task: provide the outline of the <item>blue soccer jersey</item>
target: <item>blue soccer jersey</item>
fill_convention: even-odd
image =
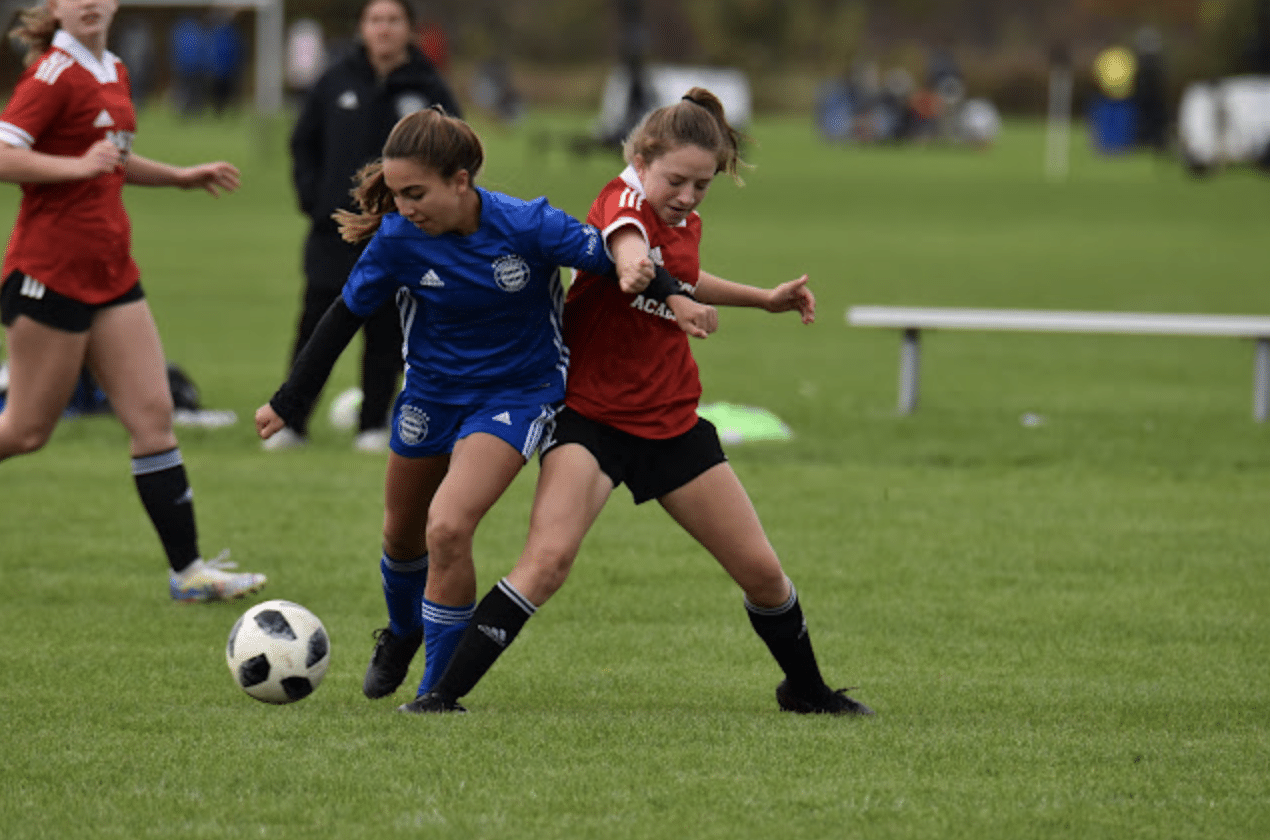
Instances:
[[[559,268],[566,265],[602,274],[614,271],[597,230],[550,206],[544,197],[529,202],[477,187],[481,199],[480,226],[474,234],[430,236],[396,213],[387,214],[351,273],[342,293],[351,312],[366,318],[394,295],[402,318],[407,381],[412,387],[425,389],[434,401],[459,405],[501,393],[531,394],[536,402],[562,401],[569,354],[562,339],[563,288]]]

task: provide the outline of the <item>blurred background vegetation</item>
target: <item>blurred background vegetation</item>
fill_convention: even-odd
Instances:
[[[988,98],[1008,116],[1043,112],[1050,59],[1056,48],[1068,53],[1076,70],[1077,104],[1083,103],[1094,87],[1090,68],[1096,54],[1110,45],[1129,44],[1142,26],[1153,26],[1163,37],[1172,91],[1193,80],[1253,70],[1252,46],[1258,26],[1270,27],[1270,2],[1259,0],[841,0],[642,0],[642,48],[651,62],[738,67],[750,76],[756,112],[808,112],[823,81],[844,75],[859,61],[876,62],[881,68],[903,67],[923,79],[932,50],[950,51],[960,65],[969,95]],[[492,57],[505,58],[528,107],[593,108],[598,104],[608,70],[618,62],[624,45],[620,0],[420,0],[420,19],[444,33],[450,59],[447,71],[461,99],[466,99],[475,68]],[[308,17],[318,21],[334,47],[351,38],[360,1],[354,0],[285,0],[286,22]],[[155,35],[160,66],[156,91],[164,91],[167,33],[182,10],[167,6],[131,6],[123,0],[115,30],[127,17],[143,18]],[[22,66],[16,52],[7,52],[0,69],[9,87]],[[249,9],[237,19],[250,44],[253,16]],[[23,3],[2,4],[10,12]],[[250,89],[251,66],[244,75]]]

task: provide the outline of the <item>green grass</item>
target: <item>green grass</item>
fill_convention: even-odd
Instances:
[[[1259,838],[1270,835],[1270,605],[1267,429],[1250,419],[1251,346],[1227,339],[956,333],[926,336],[922,409],[906,419],[894,416],[898,340],[892,331],[848,329],[841,317],[851,303],[1262,313],[1270,310],[1265,258],[1266,180],[1244,170],[1194,182],[1169,160],[1093,158],[1078,139],[1068,182],[1044,182],[1040,127],[1011,123],[995,150],[825,147],[804,121],[760,121],[743,190],[721,179],[706,202],[703,264],[720,275],[766,286],[808,272],[820,304],[814,328],[753,312],[725,312],[720,333],[696,346],[708,399],[765,406],[795,428],[792,443],[732,447],[729,454],[802,594],[824,671],[880,711],[871,721],[806,719],[778,714],[771,693],[780,676],[749,628],[735,586],[656,506],[635,509],[619,490],[588,538],[572,580],[468,699],[469,716],[409,720],[359,695],[372,629],[384,621],[377,569],[383,460],[350,451],[348,438],[318,421],[307,452],[261,454],[248,419],[280,382],[298,299],[301,223],[289,191],[283,126],[264,131],[244,122],[183,124],[154,111],[143,116],[137,151],[180,162],[229,157],[244,169],[243,191],[220,201],[169,190],[130,190],[137,254],[169,355],[194,377],[208,406],[238,411],[235,428],[179,432],[196,493],[204,550],[230,546],[244,566],[271,575],[266,595],[304,602],[325,620],[334,648],[328,680],[310,700],[280,709],[253,702],[234,687],[222,661],[225,635],[246,603],[184,607],[167,602],[161,554],[131,487],[123,433],[109,417],[64,422],[46,451],[0,465],[0,753],[3,757],[0,832],[7,840],[44,837],[635,838]],[[490,157],[482,183],[528,197],[543,193],[578,216],[617,165],[610,157],[572,158],[543,134],[585,129],[585,118],[552,115],[513,131],[478,122]],[[481,591],[509,569],[523,539],[535,468],[528,468],[482,526],[477,547]],[[327,396],[354,382],[351,351],[336,370]]]

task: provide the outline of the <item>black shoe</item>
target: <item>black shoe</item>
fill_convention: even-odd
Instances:
[[[374,631],[376,642],[364,680],[363,693],[367,698],[376,699],[392,694],[405,679],[414,656],[423,641],[424,632],[422,628],[399,638],[387,627]]]
[[[412,702],[399,706],[397,711],[407,713],[417,714],[464,713],[468,710],[456,701],[435,692],[429,692],[418,697]]]
[[[820,695],[811,700],[794,695],[786,680],[781,682],[776,689],[776,698],[781,710],[801,714],[822,714],[870,716],[876,714],[871,708],[847,696],[848,689],[833,690],[823,685]]]

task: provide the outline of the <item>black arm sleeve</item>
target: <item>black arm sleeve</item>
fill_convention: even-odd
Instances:
[[[677,294],[692,298],[691,294],[683,290],[679,281],[673,276],[667,272],[665,268],[659,265],[655,267],[655,276],[642,294],[646,297],[663,303],[672,295]]]
[[[350,312],[341,295],[333,302],[316,326],[312,335],[298,354],[287,379],[269,401],[270,406],[290,426],[296,419],[307,415],[329,377],[334,365],[345,348],[366,320]]]

